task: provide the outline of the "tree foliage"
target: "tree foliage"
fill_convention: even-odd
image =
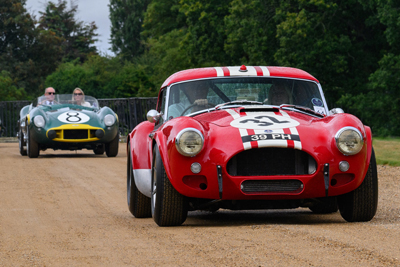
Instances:
[[[112,26],[111,29],[111,37],[112,51],[126,59],[130,59],[143,53],[143,46],[140,34],[142,30],[142,26],[144,17],[144,13],[150,1],[151,0],[110,0],[109,9],[110,7],[110,18]]]
[[[81,62],[84,62],[87,57],[97,53],[94,44],[97,40],[96,37],[99,34],[95,33],[97,27],[94,22],[86,24],[80,21],[76,21],[75,16],[78,6],[71,3],[72,4],[71,9],[67,10],[67,1],[63,0],[58,0],[58,3],[48,2],[44,12],[39,12],[41,16],[39,20],[39,29],[48,33],[54,34],[61,46],[61,52],[59,55],[58,61],[63,59],[67,61],[73,60],[79,58]]]
[[[340,98],[338,102],[344,106],[350,107],[349,110],[353,112],[370,124],[375,132],[375,134],[382,135],[400,135],[400,124],[398,120],[400,113],[400,49],[399,45],[400,37],[400,3],[396,1],[385,1],[377,0],[375,1],[366,1],[365,5],[376,11],[373,22],[383,28],[381,36],[386,39],[387,46],[382,50],[383,54],[376,66],[377,68],[368,76],[369,80],[365,84],[365,90],[359,93],[351,92]]]
[[[86,93],[99,98],[140,96],[156,96],[159,87],[168,76],[179,70],[206,66],[253,65],[277,65],[301,68],[315,76],[321,83],[330,107],[339,107],[359,117],[370,126],[376,135],[400,135],[400,122],[396,121],[400,114],[400,83],[399,79],[400,59],[400,3],[392,0],[250,0],[110,0],[111,37],[112,49],[118,56],[112,57],[94,55],[96,50],[93,46],[96,37],[94,24],[85,25],[75,20],[76,4],[67,10],[66,1],[50,2],[41,14],[39,26],[24,8],[25,0],[5,0],[0,2],[0,71],[0,88],[12,87],[17,93],[13,95],[8,89],[7,97],[15,99],[25,94],[30,96],[47,85],[54,86],[60,92],[70,93],[76,86],[82,88]],[[2,90],[0,97],[6,97]]]
[[[158,93],[154,86],[149,80],[142,70],[131,63],[122,61],[117,57],[112,58],[95,55],[89,57],[87,61],[82,64],[77,60],[64,63],[59,66],[56,71],[47,77],[45,82],[46,86],[54,87],[58,93],[71,94],[76,87],[81,88],[86,94],[98,98],[118,98],[154,96]]]
[[[22,88],[18,88],[15,86],[13,81],[8,72],[3,70],[0,74],[0,99],[3,101],[21,100],[26,99],[27,96],[25,90]]]
[[[39,23],[29,14],[25,8],[26,0],[1,0],[0,5],[0,70],[8,72],[7,77],[11,78],[13,88],[23,88],[27,95],[31,97],[42,93],[44,88],[44,81],[47,75],[53,72],[56,68],[63,60],[67,61],[78,58],[83,62],[88,55],[95,54],[96,50],[93,44],[97,35],[95,32],[96,28],[94,23],[87,25],[75,20],[76,6],[74,6],[68,11],[66,7],[66,1],[59,1],[58,3],[48,2],[45,12],[41,12],[42,15]],[[13,98],[21,94],[11,94],[7,97]]]
[[[25,0],[7,0],[0,2],[0,70],[8,73],[2,72],[2,77],[8,76],[11,82],[10,86],[28,88],[28,92],[34,86],[38,86],[41,82],[35,77],[43,72],[37,69],[37,63],[34,61],[39,57],[33,52],[43,48],[43,38],[37,38],[37,32],[35,28],[35,21],[24,8]],[[2,94],[5,98],[14,97],[11,95],[5,95],[3,91]],[[32,85],[30,89],[29,86]]]
[[[371,0],[251,0],[247,1],[239,0],[221,1],[199,0],[152,0],[146,11],[141,37],[146,47],[145,52],[133,60],[141,65],[154,84],[160,84],[168,75],[185,68],[220,65],[277,65],[301,68],[307,71],[319,79],[322,85],[330,107],[339,107],[358,116],[371,126],[376,133],[399,135],[399,122],[384,119],[385,114],[392,114],[396,119],[398,114],[399,85],[397,77],[400,55],[400,49],[398,45],[400,39],[399,28],[399,5],[393,1]]]

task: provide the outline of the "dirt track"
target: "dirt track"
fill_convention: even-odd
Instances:
[[[336,266],[400,266],[400,168],[379,166],[379,200],[378,213],[372,221],[365,223],[346,223],[338,213],[330,215],[314,215],[307,209],[243,212],[222,210],[214,214],[203,212],[190,212],[187,221],[180,227],[160,228],[150,219],[136,219],[129,213],[126,202],[126,159],[125,144],[121,144],[119,155],[115,158],[96,156],[89,151],[70,152],[47,150],[36,159],[20,156],[17,143],[0,143],[0,266]]]

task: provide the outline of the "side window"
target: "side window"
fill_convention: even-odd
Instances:
[[[170,88],[169,94],[168,111],[167,118],[168,120],[181,116],[186,107],[190,106],[191,104],[187,96],[183,90],[186,88],[186,84],[178,84],[180,85],[175,85]]]
[[[162,114],[158,122],[155,126],[158,126],[164,123],[164,114],[166,102],[166,91],[165,89],[160,92],[160,96],[161,104],[158,106],[157,111],[158,112]]]

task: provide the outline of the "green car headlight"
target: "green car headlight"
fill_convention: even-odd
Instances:
[[[186,128],[178,133],[175,143],[176,147],[180,154],[184,155],[185,156],[192,157],[196,155],[200,152],[203,147],[204,143],[204,138],[202,134],[199,130],[192,128]]]
[[[335,136],[336,145],[340,152],[344,154],[345,155],[354,155],[360,152],[363,146],[364,142],[362,135],[360,131],[353,127],[344,127],[337,132]]]
[[[38,115],[36,116],[35,116],[33,121],[35,126],[39,128],[44,127],[45,123],[44,117],[42,115]]]
[[[116,120],[114,116],[110,114],[107,114],[104,118],[104,122],[106,126],[112,126],[114,124]]]

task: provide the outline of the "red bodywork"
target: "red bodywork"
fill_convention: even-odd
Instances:
[[[363,125],[359,119],[352,115],[343,113],[326,116],[321,118],[287,110],[275,109],[253,112],[248,108],[239,107],[235,108],[218,110],[190,117],[184,116],[167,121],[155,130],[154,123],[144,122],[138,125],[128,136],[133,169],[151,169],[153,146],[158,146],[167,175],[175,189],[184,196],[195,198],[235,200],[255,200],[306,199],[341,195],[354,190],[362,183],[368,169],[372,148],[372,136],[370,128]],[[289,176],[233,176],[229,175],[226,167],[229,160],[237,154],[247,149],[253,149],[260,147],[283,147],[301,150],[313,157],[317,164],[317,170],[312,174]],[[262,114],[297,122],[296,126],[279,129],[281,133],[280,142],[266,141],[244,141],[246,135],[253,135],[258,132],[250,127],[244,131],[232,126],[232,121]],[[246,193],[241,190],[242,183],[247,180],[286,180],[300,180],[303,186],[301,191],[286,193]],[[175,147],[175,140],[178,133],[188,127],[198,129],[204,136],[204,146],[199,154],[193,157],[187,157],[180,154]],[[360,131],[364,140],[363,148],[358,154],[351,156],[345,156],[336,148],[335,135],[341,128],[348,126],[354,127]],[[182,71],[171,76],[164,82],[162,89],[174,83],[188,80],[215,77],[219,76],[215,68],[205,68]],[[260,76],[265,75],[265,69],[268,69],[268,75],[310,80],[319,83],[314,77],[303,71],[291,68],[275,67],[259,67],[254,67],[254,75]],[[201,163],[201,173],[193,174],[190,168],[193,162]],[[324,178],[324,165],[329,163],[329,183],[327,190]],[[346,160],[351,167],[345,172],[339,171],[339,162]],[[224,76],[234,75],[231,68],[221,68]],[[301,141],[294,141],[289,138],[295,131]],[[222,174],[222,185],[218,179],[218,174]],[[218,166],[222,168],[218,173]]]

